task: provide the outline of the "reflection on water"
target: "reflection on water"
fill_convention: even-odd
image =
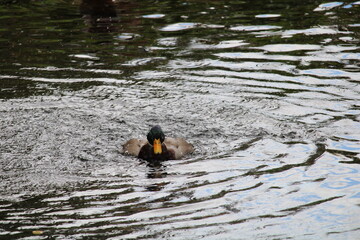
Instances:
[[[358,224],[360,171],[360,150],[359,19],[360,3],[355,1],[339,2],[289,1],[153,1],[55,1],[48,2],[1,3],[0,40],[0,164],[0,238],[10,239],[247,239],[357,239],[360,233]],[[144,137],[149,126],[160,123],[168,136],[184,137],[196,147],[195,153],[184,160],[169,161],[154,165],[120,154],[120,145],[129,138]]]

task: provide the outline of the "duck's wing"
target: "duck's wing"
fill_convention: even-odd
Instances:
[[[136,138],[128,140],[124,145],[123,143],[123,147],[122,152],[124,154],[132,155],[138,157],[140,150],[147,142],[147,140],[145,139],[134,139]]]
[[[170,150],[174,151],[175,155],[175,159],[180,159],[185,155],[192,153],[194,150],[194,148],[192,144],[188,143],[185,139],[181,138],[166,138],[164,142],[167,148]]]

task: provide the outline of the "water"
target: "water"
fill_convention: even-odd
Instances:
[[[99,4],[94,1],[2,1],[0,7],[0,164],[0,239],[358,239],[360,234],[359,219],[360,185],[360,99],[359,2],[278,1],[118,1]],[[186,159],[166,162],[159,166],[151,166],[135,158],[121,155],[121,144],[132,137],[144,137],[150,126],[160,124],[167,135],[185,137],[197,150]]]

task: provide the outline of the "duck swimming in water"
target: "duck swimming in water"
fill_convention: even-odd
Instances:
[[[147,140],[143,139],[131,139],[126,142],[123,146],[123,153],[135,156],[141,159],[151,162],[157,162],[161,161],[181,159],[185,155],[193,152],[195,147],[182,138],[166,138],[160,126],[156,126],[152,127],[147,135]]]

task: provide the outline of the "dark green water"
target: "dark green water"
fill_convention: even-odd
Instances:
[[[87,1],[48,1],[0,1],[0,239],[358,239],[360,235],[360,158],[360,1],[336,2],[282,0],[252,1]],[[168,161],[155,167],[120,153],[122,143],[133,137],[144,137],[150,126],[160,124],[167,135],[183,137],[195,145],[196,152],[184,160]]]

